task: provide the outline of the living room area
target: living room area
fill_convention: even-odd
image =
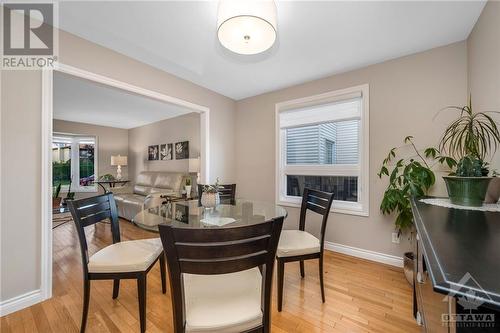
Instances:
[[[199,113],[187,108],[72,75],[56,72],[54,76],[54,98],[52,157],[52,183],[54,228],[72,219],[65,201],[95,196],[112,191],[118,204],[119,216],[132,222],[135,215],[147,205],[151,205],[160,200],[162,195],[197,197],[197,180],[200,174],[200,135],[201,117]]]

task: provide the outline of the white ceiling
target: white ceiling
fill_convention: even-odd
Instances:
[[[111,127],[129,129],[192,112],[192,110],[152,99],[125,91],[68,75],[55,71],[54,84],[54,119],[70,121]]]
[[[216,38],[216,25],[217,1],[119,2],[115,1],[105,2],[60,2],[59,22],[60,28],[237,100],[300,83],[448,44],[466,39],[485,5],[483,0],[466,2],[462,1],[384,1],[355,2],[311,1],[277,1],[278,23],[278,42],[269,52],[254,56],[243,56],[234,54],[222,48]]]

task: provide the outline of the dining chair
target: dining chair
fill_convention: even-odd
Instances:
[[[270,332],[270,316],[272,277],[275,256],[284,217],[280,217],[266,222],[248,226],[225,228],[192,229],[186,228],[176,228],[169,225],[159,225],[160,235],[167,257],[173,314],[174,333],[196,332]]]
[[[328,193],[316,190],[305,188],[303,194],[299,222],[299,230],[284,230],[281,235],[278,246],[276,260],[277,258],[278,282],[278,311],[282,310],[284,276],[285,263],[299,261],[300,263],[300,274],[303,279],[305,275],[304,266],[304,260],[315,259],[319,259],[319,267],[320,283],[322,302],[325,302],[323,275],[323,263],[324,241],[326,227],[333,198],[333,193]],[[322,221],[319,239],[305,231],[305,223],[307,210],[310,210],[322,216]]]
[[[221,200],[221,201],[225,202],[229,201],[230,202],[234,202],[235,200],[236,188],[236,184],[227,184],[223,185],[219,185],[219,196]],[[201,196],[203,189],[204,184],[198,184],[198,200],[200,206],[201,204]]]
[[[78,200],[68,201],[68,205],[74,221],[80,244],[83,270],[83,308],[80,332],[85,332],[90,298],[90,280],[113,280],[113,291],[112,298],[116,299],[119,294],[120,279],[136,279],[137,283],[139,303],[140,327],[142,333],[146,331],[146,288],[147,274],[159,258],[160,265],[162,288],[162,292],[166,294],[166,263],[160,238],[125,241],[121,242],[117,209],[112,192],[97,196]],[[110,220],[112,239],[113,244],[103,248],[89,257],[85,228],[106,219]]]

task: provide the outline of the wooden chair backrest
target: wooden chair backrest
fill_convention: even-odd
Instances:
[[[87,242],[84,228],[107,219],[109,219],[111,223],[112,239],[114,243],[120,242],[120,233],[118,216],[116,204],[112,193],[107,193],[102,195],[76,200],[68,201],[68,206],[73,218],[80,244],[81,249],[84,274],[88,273],[88,263],[89,259]]]
[[[183,280],[182,273],[205,275],[224,274],[247,270],[258,266],[262,273],[262,302],[263,322],[262,330],[269,333],[272,278],[275,256],[284,218],[280,217],[275,219],[254,225],[229,228],[203,229],[176,228],[169,225],[159,225],[160,235],[167,258],[169,270],[174,321],[174,333],[184,332],[185,322],[185,306]]]

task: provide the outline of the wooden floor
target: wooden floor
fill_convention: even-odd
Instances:
[[[273,292],[272,332],[419,332],[412,316],[412,294],[401,269],[383,265],[327,251],[325,262],[325,281],[326,303],[321,304],[317,261],[306,262],[306,277],[301,280],[297,263],[286,264],[283,312],[276,311],[276,287]],[[78,243],[72,222],[54,229],[54,256],[53,297],[49,300],[1,318],[0,333],[19,332],[78,332],[81,318],[82,300],[82,276]],[[139,332],[137,291],[135,280],[124,280],[121,285],[119,299],[112,300],[112,281],[92,281],[91,299],[87,332]],[[148,275],[147,316],[147,332],[172,332],[172,317],[169,293],[165,295],[161,293],[158,263]],[[100,224],[94,228],[87,228],[90,254],[110,242],[109,225]],[[122,240],[157,237],[157,235],[137,228],[126,221],[121,221]]]

